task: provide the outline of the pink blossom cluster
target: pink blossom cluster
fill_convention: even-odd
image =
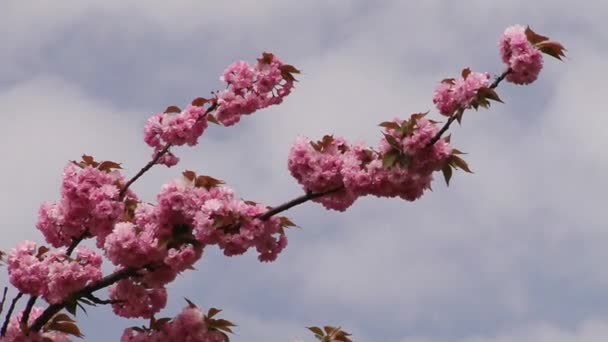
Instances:
[[[167,145],[177,146],[186,145],[193,146],[198,143],[198,139],[203,133],[207,126],[206,110],[200,106],[189,105],[186,109],[178,113],[158,113],[149,118],[144,129],[144,139],[147,144],[154,148],[154,156],[158,153]],[[174,166],[180,159],[168,152],[157,162],[169,166]]]
[[[430,147],[430,140],[437,134],[438,129],[433,121],[428,120],[421,114],[413,114],[409,120],[396,120],[382,124],[385,128],[384,137],[379,143],[378,152],[367,148],[361,143],[350,145],[344,139],[327,136],[319,142],[312,142],[305,138],[299,137],[290,150],[288,165],[290,172],[303,187],[307,193],[319,193],[337,189],[337,191],[313,200],[322,204],[327,208],[342,211],[349,207],[360,196],[371,195],[382,197],[399,197],[411,201],[419,198],[430,185],[433,172],[441,168],[444,163],[451,155],[452,149],[446,139],[440,139]]]
[[[0,337],[0,342],[45,342],[49,341],[58,342],[69,342],[71,341],[66,334],[58,331],[36,332],[38,333],[30,332],[26,337],[22,330],[20,323],[23,316],[23,311],[10,319],[5,336]],[[28,318],[28,324],[32,324],[42,313],[44,310],[39,307],[33,307]]]
[[[43,296],[49,303],[57,303],[62,301],[73,292],[85,286],[98,280],[102,277],[101,267],[102,257],[85,247],[78,247],[74,258],[67,256],[66,251],[62,248],[50,251],[44,248],[37,248],[36,243],[31,241],[23,241],[9,253],[7,261],[10,282],[23,293],[38,296]]]
[[[125,204],[117,199],[121,187],[124,182],[122,174],[117,170],[109,170],[101,169],[92,165],[81,165],[71,162],[64,168],[61,190],[61,199],[55,203],[45,203],[40,207],[36,226],[43,234],[47,242],[56,247],[69,246],[73,240],[82,236],[86,233],[91,236],[97,237],[97,243],[99,247],[103,246],[106,237],[112,230],[116,222],[121,219],[124,213]],[[127,198],[134,198],[134,193],[128,192]]]
[[[290,72],[298,73],[297,69],[285,64],[277,57],[266,52],[253,66],[244,61],[238,61],[228,66],[220,79],[228,84],[227,89],[217,92],[217,99],[218,107],[216,117],[224,126],[230,126],[240,121],[241,115],[247,115],[271,105],[280,104],[293,88],[294,80]]]
[[[151,286],[138,279],[129,278],[118,281],[110,290],[110,299],[116,302],[112,304],[113,311],[116,315],[127,318],[134,318],[138,317],[145,318],[150,318],[156,313],[166,306],[167,298],[167,292],[165,286]]]
[[[125,329],[121,338],[120,342],[178,341],[187,342],[223,342],[227,341],[225,334],[216,329],[210,329],[207,324],[204,316],[200,309],[192,306],[189,306],[183,309],[181,313],[171,320],[164,323],[154,329],[147,330],[131,328]]]
[[[508,67],[512,71],[507,75],[506,80],[516,84],[529,84],[536,80],[543,66],[543,58],[541,52],[528,39],[525,28],[519,25],[515,25],[507,28],[501,37],[499,43],[500,53],[502,60]]]
[[[480,89],[487,88],[490,84],[490,77],[489,73],[470,72],[467,68],[463,73],[463,77],[457,80],[453,79],[445,79],[438,85],[433,94],[433,101],[440,113],[446,116],[451,116],[458,110],[462,110],[470,108],[474,102]]]
[[[136,280],[122,280],[110,290],[110,298],[117,301],[113,306],[115,313],[125,317],[149,317],[163,308],[166,302],[166,294],[165,285],[175,279],[177,274],[191,268],[201,258],[203,249],[206,245],[218,245],[227,256],[242,254],[250,248],[255,248],[258,252],[260,261],[272,261],[286,247],[287,241],[279,218],[273,217],[263,221],[257,217],[267,211],[267,207],[254,203],[235,198],[232,190],[209,177],[200,176],[195,179],[182,178],[165,184],[158,195],[156,206],[142,203],[136,208],[132,222],[121,222],[115,225],[114,230],[105,238],[104,251],[109,260],[119,267],[145,268]]]

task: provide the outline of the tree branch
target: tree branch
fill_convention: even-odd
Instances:
[[[0,303],[0,314],[2,313],[4,306],[8,289],[8,288],[9,287],[5,286],[3,291],[3,295],[2,300]]]
[[[444,125],[437,133],[428,143],[427,147],[434,145],[449,128],[452,123],[456,120],[458,116],[457,114],[453,114]],[[492,89],[496,88],[505,77],[513,71],[509,68],[496,78],[493,82],[488,88]]]
[[[31,295],[27,303],[22,316],[21,320],[21,324],[23,325],[27,325],[31,311],[38,297],[38,296]]]
[[[67,305],[69,300],[76,300],[82,297],[84,297],[96,291],[111,285],[120,280],[136,275],[139,270],[152,267],[150,264],[141,268],[134,268],[132,267],[123,269],[116,271],[94,283],[87,286],[75,292],[67,299],[59,303],[49,305],[43,312],[34,322],[30,328],[30,331],[38,332],[52,317],[63,309]]]
[[[0,336],[3,337],[5,336],[6,332],[10,319],[11,316],[13,312],[17,302],[23,295],[23,293],[19,292],[12,301],[8,311],[4,322],[0,331]]]

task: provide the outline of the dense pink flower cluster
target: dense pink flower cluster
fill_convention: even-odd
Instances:
[[[27,337],[22,330],[20,323],[23,316],[23,311],[11,318],[7,327],[6,335],[0,338],[0,342],[46,342],[50,341],[55,342],[69,342],[71,341],[66,334],[56,331],[41,332],[35,333],[30,331]],[[42,313],[43,309],[39,307],[33,307],[28,318],[28,324],[32,324]]]
[[[501,37],[499,42],[500,54],[503,62],[510,68],[511,72],[507,75],[506,80],[516,84],[529,84],[536,80],[543,66],[543,58],[541,52],[529,41],[524,26],[516,25],[506,29]]]
[[[376,151],[367,148],[361,143],[350,145],[343,139],[327,136],[317,143],[304,138],[298,138],[291,149],[288,162],[288,169],[308,193],[318,193],[336,189],[340,190],[313,200],[319,202],[327,208],[342,211],[349,207],[359,196],[372,195],[382,197],[399,197],[412,201],[420,197],[430,185],[433,172],[441,168],[453,151],[446,139],[441,139],[431,146],[428,145],[438,131],[435,123],[424,118],[423,114],[414,114],[410,119],[405,121],[397,119],[391,122],[383,123],[385,127],[385,135]]]
[[[195,307],[188,306],[179,314],[173,319],[152,330],[145,331],[140,329],[129,328],[125,329],[121,338],[120,342],[178,341],[187,342],[225,342],[227,340],[224,334],[218,330],[210,329],[205,322],[205,318],[201,310]]]
[[[131,318],[141,317],[142,318],[150,318],[156,313],[166,306],[167,298],[167,292],[165,287],[159,286],[156,287],[150,286],[143,282],[135,279],[130,278],[118,281],[110,290],[110,300],[117,301],[111,305],[115,314],[122,317]]]
[[[438,85],[433,95],[433,101],[440,113],[447,116],[451,116],[458,110],[470,108],[476,98],[478,91],[482,88],[487,88],[490,84],[490,77],[489,73],[470,72],[466,68],[463,72],[463,77],[457,80],[453,79],[445,79]]]
[[[240,121],[240,116],[250,114],[260,109],[273,105],[280,104],[286,96],[290,94],[293,87],[294,79],[289,72],[299,72],[294,67],[285,64],[273,54],[265,53],[254,66],[244,61],[238,61],[228,66],[220,79],[228,84],[227,89],[217,92],[217,99],[218,107],[216,117],[224,126],[230,126]]]
[[[23,293],[38,296],[43,296],[49,303],[57,303],[62,301],[71,293],[93,282],[98,280],[102,277],[101,266],[102,260],[100,256],[85,247],[77,247],[75,259],[68,256],[63,248],[50,251],[43,248],[38,249],[35,242],[25,240],[9,253],[7,261],[10,282]]]
[[[78,238],[85,233],[97,237],[97,243],[99,247],[103,246],[106,237],[112,230],[116,222],[122,218],[125,207],[123,202],[117,199],[121,187],[124,182],[122,174],[117,170],[108,170],[90,165],[83,166],[70,161],[64,169],[61,191],[61,199],[55,203],[46,203],[41,206],[38,216],[37,228],[43,233],[47,242],[56,247],[69,246],[74,238]],[[127,198],[134,198],[133,192],[128,192]]]
[[[154,156],[158,153],[167,145],[177,146],[186,145],[193,146],[198,143],[198,139],[207,127],[206,111],[203,107],[190,105],[185,109],[178,113],[158,113],[149,118],[144,129],[144,139],[147,144],[154,148]],[[169,152],[160,158],[159,163],[168,166],[176,165],[179,159]]]
[[[104,248],[107,258],[120,267],[145,267],[137,281],[123,280],[112,288],[110,298],[120,301],[113,305],[116,314],[126,317],[149,317],[164,307],[166,300],[166,291],[164,286],[175,279],[177,274],[191,268],[201,257],[203,248],[208,245],[218,245],[227,256],[242,254],[250,248],[255,248],[258,252],[260,261],[273,261],[288,243],[280,219],[275,217],[263,220],[256,218],[267,211],[267,207],[235,198],[232,190],[209,177],[201,176],[194,178],[182,178],[164,185],[157,197],[157,205],[139,204],[134,213],[133,222],[121,222],[115,225],[113,232],[106,237]]]

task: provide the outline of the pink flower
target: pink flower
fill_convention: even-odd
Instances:
[[[517,84],[529,84],[536,80],[543,66],[543,58],[541,53],[533,44],[528,41],[526,34],[526,30],[523,26],[515,25],[506,29],[500,39],[499,44],[501,58],[511,71],[506,78],[507,81]]]
[[[433,101],[439,111],[442,115],[449,116],[453,115],[457,110],[470,108],[478,93],[479,89],[489,87],[490,83],[489,81],[490,77],[489,73],[468,72],[465,78],[460,78],[456,80],[452,79],[448,79],[441,82],[437,87],[433,95]]]
[[[118,302],[112,304],[113,312],[119,316],[127,318],[149,318],[166,306],[167,298],[167,293],[165,287],[155,287],[151,288],[141,283],[137,283],[132,279],[124,279],[117,282],[110,290],[110,299]]]

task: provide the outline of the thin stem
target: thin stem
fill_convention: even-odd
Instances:
[[[163,149],[158,152],[151,161],[147,164],[134,176],[128,181],[120,191],[118,196],[119,200],[122,200],[126,194],[126,193],[130,186],[142,176],[157,163],[159,159],[167,153],[172,146],[172,144],[167,144]],[[199,117],[199,120],[207,120],[207,115],[213,111],[217,108],[217,101],[214,101],[211,106],[208,107],[203,115],[204,116]]]
[[[21,323],[23,325],[27,325],[31,311],[38,297],[38,296],[31,295],[27,303],[22,316]]]
[[[17,302],[23,295],[23,293],[19,292],[12,301],[8,311],[4,322],[0,331],[0,336],[4,337],[10,320],[10,318],[13,312]]]
[[[270,209],[257,218],[264,221],[277,214],[290,209],[291,208],[308,201],[314,199],[333,193],[337,192],[344,189],[344,185],[317,193],[307,192],[306,194],[289,201],[274,208]]]
[[[159,159],[167,153],[172,145],[168,143],[163,149],[156,153],[153,159],[149,162],[134,176],[126,183],[119,193],[119,199],[122,200],[130,186],[135,182],[142,176],[157,163]]]
[[[73,239],[71,244],[68,248],[66,252],[67,256],[70,256],[79,243],[82,241],[89,235],[88,230],[87,230],[79,236],[77,238]]]
[[[3,291],[3,295],[2,300],[0,303],[0,314],[2,313],[6,299],[7,291],[8,291],[8,287],[5,286]]]

